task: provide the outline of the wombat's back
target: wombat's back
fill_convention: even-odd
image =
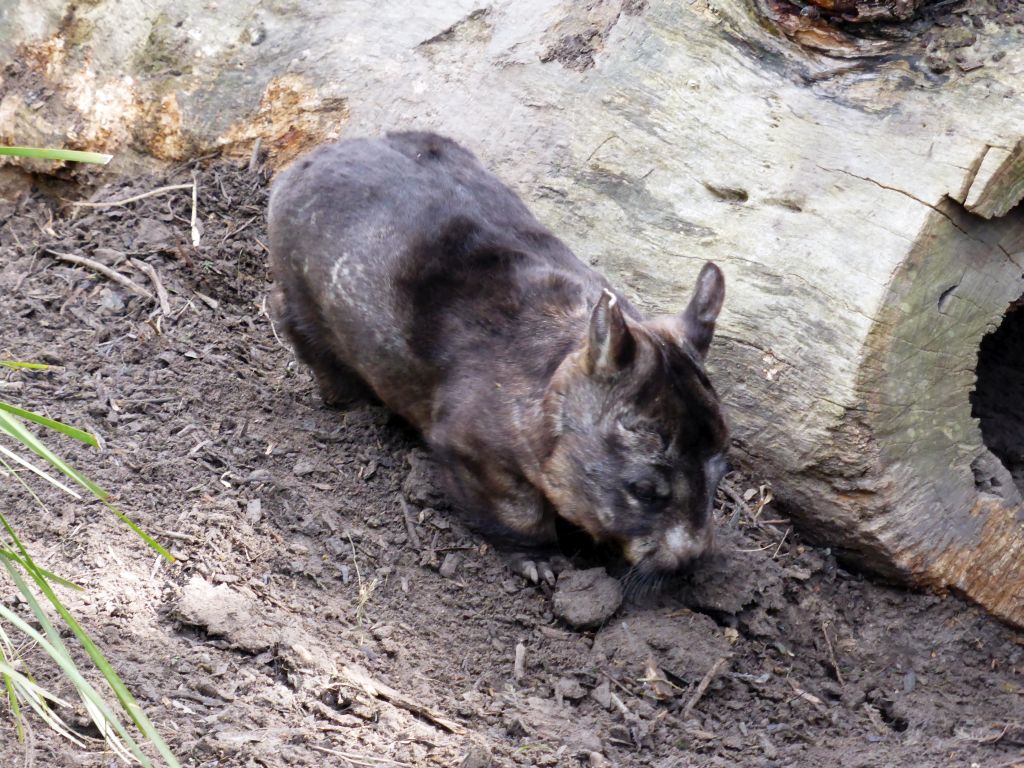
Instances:
[[[320,376],[322,389],[328,379],[354,378],[367,384],[382,401],[424,430],[429,425],[431,393],[445,374],[446,345],[467,341],[441,335],[424,341],[423,332],[447,321],[437,314],[458,300],[461,328],[472,329],[494,312],[494,285],[516,290],[514,275],[526,260],[542,270],[552,267],[586,276],[587,271],[563,245],[540,225],[515,194],[481,166],[471,153],[448,139],[428,133],[400,133],[379,140],[357,139],[319,148],[283,172],[273,184],[269,215],[271,262],[278,315],[304,360],[316,370],[332,369]],[[494,264],[496,251],[519,260]]]

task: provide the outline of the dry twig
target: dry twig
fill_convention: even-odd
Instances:
[[[742,513],[746,513],[747,517],[752,517],[752,510],[749,505],[739,492],[735,489],[731,483],[726,478],[719,486],[727,497],[732,501],[734,509],[733,513],[730,517],[729,524],[730,527],[735,527]]]
[[[792,528],[791,527],[786,530],[775,551],[771,559],[776,559],[778,556]]]
[[[979,744],[994,744],[1006,739],[1007,735],[1018,731],[1024,736],[1024,723],[1007,722],[999,731],[983,728],[970,729],[966,728],[958,728],[955,735],[958,739]],[[1021,743],[1017,739],[1011,738],[1006,740],[1015,743]]]
[[[517,642],[515,647],[513,676],[516,681],[521,680],[525,674],[525,662],[526,650],[525,645],[521,642]]]
[[[368,755],[360,755],[345,751],[328,748],[313,744],[307,745],[317,751],[337,757],[353,765],[371,767],[375,768],[378,766],[398,766],[401,768],[414,768],[411,764],[387,758],[379,757]]]
[[[109,267],[94,260],[84,257],[55,251],[47,248],[43,250],[62,261],[84,267],[101,274],[111,280],[120,284],[138,295],[153,301],[155,297],[150,291]]]
[[[171,312],[168,294],[159,276],[154,267],[145,262],[135,258],[131,258],[130,263],[145,274],[154,285],[161,309],[164,315],[170,316]]]
[[[200,243],[200,234],[197,223],[197,176],[193,171],[192,180],[192,198],[191,221],[191,240],[193,247],[197,247]]]
[[[73,207],[101,208],[121,206],[172,191],[188,189],[192,188],[194,184],[188,183],[186,184],[179,184],[160,187],[150,191],[116,201],[100,201],[96,202],[82,201],[71,202]]]
[[[403,497],[399,493],[399,501],[403,512],[403,516],[410,545],[415,551],[420,551],[422,544],[415,527],[413,511]]]
[[[884,724],[880,716],[878,709],[868,702],[864,702],[861,706],[871,724],[879,735],[884,736],[888,735],[889,731]]]
[[[826,709],[826,706],[820,698],[806,691],[791,679],[787,681],[796,694],[794,698],[806,701],[821,710]]]
[[[845,685],[837,660],[833,644],[828,634],[827,629],[829,622],[822,622],[822,631],[825,638],[829,653],[831,664],[836,675],[837,681],[840,685]]]
[[[392,704],[429,721],[444,730],[457,735],[464,733],[465,729],[458,723],[448,719],[416,701],[385,684],[371,678],[367,671],[354,665],[344,667],[341,672],[347,682],[360,689],[369,696],[387,701]]]
[[[219,303],[217,300],[210,297],[198,291],[194,291],[195,296],[201,300],[205,304],[213,310],[217,310],[219,307]]]
[[[260,160],[261,156],[261,137],[257,137],[254,142],[248,167],[248,173],[255,174],[261,164]]]
[[[700,701],[709,686],[727,661],[727,657],[719,657],[704,676],[698,685],[695,691],[683,709],[680,717],[685,720]]]

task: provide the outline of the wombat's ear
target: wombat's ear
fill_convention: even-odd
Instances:
[[[583,363],[585,372],[589,375],[608,376],[620,371],[632,361],[635,351],[635,341],[623,315],[616,296],[606,289],[595,306],[590,319]]]
[[[714,333],[715,323],[723,304],[725,292],[724,276],[719,267],[712,262],[706,262],[697,279],[693,297],[682,315],[683,330],[687,338],[702,356],[706,355]]]

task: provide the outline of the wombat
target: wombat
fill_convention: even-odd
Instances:
[[[674,571],[704,552],[712,542],[711,507],[716,488],[726,468],[727,424],[703,364],[724,298],[724,278],[717,265],[705,263],[688,306],[680,315],[647,319],[534,218],[517,195],[453,140],[429,133],[410,131],[375,140],[356,139],[318,148],[283,172],[274,183],[268,208],[274,313],[304,363],[309,365],[328,404],[374,396],[420,431],[443,467],[453,501],[478,527],[519,548],[518,570],[533,580],[555,578],[546,561],[531,555],[556,542],[556,515],[583,530],[597,542],[615,542],[629,562],[645,573]]]

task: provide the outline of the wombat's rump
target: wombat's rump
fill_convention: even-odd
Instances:
[[[627,559],[645,569],[671,570],[699,555],[711,543],[710,504],[725,464],[727,428],[702,364],[725,293],[719,268],[705,264],[690,304],[681,315],[647,320],[534,218],[517,196],[457,143],[430,133],[401,133],[378,140],[351,140],[317,149],[284,172],[273,184],[269,218],[275,313],[302,360],[313,369],[325,399],[334,403],[372,394],[419,429],[445,468],[454,502],[477,524],[522,546],[554,543],[556,513],[600,540],[618,541]]]

